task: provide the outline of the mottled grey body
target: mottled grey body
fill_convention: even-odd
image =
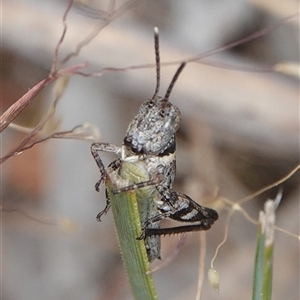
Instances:
[[[128,127],[122,147],[104,143],[94,143],[91,147],[91,151],[100,170],[100,179],[96,185],[96,191],[111,171],[117,172],[120,177],[127,180],[129,185],[113,191],[114,194],[135,190],[137,198],[142,228],[142,234],[138,239],[144,239],[149,261],[160,257],[160,235],[199,230],[208,230],[218,217],[217,212],[212,209],[201,206],[185,194],[173,191],[172,188],[176,173],[176,144],[175,135],[179,128],[181,117],[180,110],[169,101],[169,97],[174,84],[186,63],[182,63],[175,74],[164,98],[158,97],[160,72],[159,67],[158,38],[158,30],[155,29],[155,44],[157,71],[157,85],[153,98],[143,102],[138,113]],[[114,152],[120,157],[106,169],[98,153],[99,151]],[[160,228],[160,221],[166,218],[170,218],[180,222],[189,222],[193,225],[168,228]],[[105,209],[96,216],[98,220],[110,209],[110,201],[107,197],[107,203]]]

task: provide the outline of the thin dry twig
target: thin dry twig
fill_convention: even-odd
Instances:
[[[204,279],[205,275],[204,268],[205,270],[205,266],[206,248],[206,232],[202,231],[200,231],[199,234],[199,240],[200,244],[199,251],[198,273],[198,285],[197,289],[196,300],[200,300],[202,292]]]
[[[231,49],[235,47],[267,35],[274,31],[286,23],[293,20],[297,18],[299,18],[299,13],[295,14],[287,17],[277,22],[272,26],[265,28],[264,28],[249,35],[239,40],[228,44],[223,46],[197,55],[193,57],[186,60],[186,62],[189,62],[198,61],[208,56],[219,53],[226,50]]]
[[[70,0],[67,7],[62,19],[63,23],[63,31],[60,39],[57,44],[55,48],[54,54],[51,71],[50,73],[56,73],[57,71],[57,66],[59,50],[64,40],[67,30],[67,22],[66,20],[69,13],[73,5],[74,1],[75,0]]]
[[[93,125],[87,124],[80,125],[76,125],[73,129],[65,131],[55,132],[45,137],[41,138],[35,138],[39,133],[38,127],[34,128],[32,132],[27,136],[25,138],[16,148],[0,159],[0,164],[1,164],[11,157],[18,155],[38,144],[46,141],[53,138],[68,139],[87,140],[94,141],[98,140],[100,135],[98,131],[94,127]]]
[[[101,18],[100,17],[102,23],[98,24],[86,38],[78,44],[74,52],[72,52],[65,57],[61,62],[63,65],[67,62],[72,58],[78,55],[82,49],[84,47],[90,43],[93,39],[98,36],[99,32],[113,21],[119,17],[123,14],[131,7],[139,1],[136,0],[131,0],[123,4],[118,8],[114,10],[115,5],[114,2],[110,5],[107,12],[102,11]]]

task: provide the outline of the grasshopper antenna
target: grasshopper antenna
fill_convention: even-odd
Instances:
[[[154,100],[156,100],[157,99],[160,86],[160,62],[159,45],[159,31],[157,27],[154,27],[154,38],[155,50],[156,68],[156,87],[155,92],[152,98]]]
[[[169,97],[176,82],[179,76],[186,64],[186,62],[183,62],[179,67],[176,72],[168,88],[164,98],[163,101],[168,101]]]

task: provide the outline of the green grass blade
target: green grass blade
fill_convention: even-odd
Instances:
[[[265,203],[265,207],[264,212],[260,212],[259,221],[260,222],[258,230],[257,243],[255,261],[254,275],[253,282],[253,287],[252,300],[271,300],[272,292],[273,263],[274,239],[275,211],[278,204],[281,199],[282,191],[280,191],[275,200],[269,200]]]
[[[110,198],[112,211],[114,219],[119,245],[123,260],[124,265],[132,290],[135,299],[140,300],[140,299],[149,300],[157,299],[157,295],[152,276],[145,273],[150,270],[150,265],[148,260],[144,242],[135,239],[141,234],[141,225],[136,196],[134,191],[130,191],[115,195],[111,191],[111,186],[108,184],[108,190]]]
[[[267,246],[265,247],[264,256],[264,276],[263,295],[265,295],[265,300],[271,299],[272,291],[272,287],[273,267],[273,250],[274,248],[272,244],[271,246]]]
[[[252,300],[259,300],[263,299],[262,296],[263,285],[264,277],[264,249],[265,239],[264,235],[261,230],[261,226],[259,226],[259,230],[257,238],[256,252],[255,259],[255,267],[254,272],[253,287],[253,291]]]

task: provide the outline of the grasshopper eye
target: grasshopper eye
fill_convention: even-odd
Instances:
[[[148,102],[148,107],[151,108],[153,107],[155,103],[153,102],[155,101],[151,100]]]
[[[130,136],[126,136],[124,139],[124,143],[126,146],[131,145],[132,139],[132,137]]]
[[[133,138],[131,137],[133,136],[126,136],[124,139],[124,145],[133,152],[136,153],[138,152],[138,144],[135,143]]]
[[[162,118],[164,118],[166,114],[164,109],[160,111],[159,114]]]

